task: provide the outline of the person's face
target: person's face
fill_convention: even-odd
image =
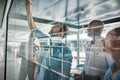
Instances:
[[[57,26],[60,30],[61,29],[63,25],[59,23]]]
[[[61,31],[63,25],[60,23],[58,24],[50,30],[52,31],[48,33],[61,37],[63,37],[67,34],[63,31]]]
[[[112,56],[116,63],[120,64],[120,39],[117,38],[117,39],[111,42],[113,47],[111,51],[112,52]]]
[[[59,24],[57,25],[51,29],[51,31],[52,29],[51,34],[58,33],[59,33],[61,28],[63,27],[61,26],[63,25]]]
[[[107,50],[111,50],[111,49],[113,45],[113,42],[114,44],[117,38],[116,33],[114,31],[110,31],[107,35],[107,37],[105,39],[105,46]]]
[[[87,33],[89,37],[93,37],[94,35],[94,30],[90,29],[89,30],[88,28]]]
[[[120,40],[117,35],[114,31],[110,31],[107,36],[106,41],[107,39],[106,43],[107,41],[106,47],[111,50],[112,56],[116,63],[117,61],[117,63],[120,62]]]
[[[102,32],[103,26],[96,26],[98,27],[94,26],[90,26],[88,30],[87,28],[88,36],[91,37],[96,36],[100,36],[101,32]]]

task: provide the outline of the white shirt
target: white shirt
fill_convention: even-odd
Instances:
[[[114,62],[114,60],[113,60],[111,55],[110,54],[103,51],[103,41],[102,43],[103,38],[99,38],[101,39],[98,39],[94,42],[96,43],[92,45],[89,51],[86,51],[86,55],[85,68],[85,74],[87,75],[96,76],[100,76],[104,75],[106,70],[107,70],[108,66]]]

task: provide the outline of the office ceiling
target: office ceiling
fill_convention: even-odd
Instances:
[[[59,22],[67,23],[71,29],[69,30],[71,31],[75,31],[73,30],[77,28],[82,26],[79,25],[85,25],[89,23],[92,19],[99,19],[103,21],[111,23],[112,22],[111,19],[113,19],[118,18],[114,21],[119,22],[120,20],[120,0],[32,0],[32,6],[33,4],[32,10],[33,16],[36,23],[38,27],[39,28],[43,29],[44,32],[48,33],[49,29],[50,31],[51,26],[57,24]],[[14,0],[12,7],[10,11],[9,18],[9,30],[11,30],[12,34],[14,30],[21,32],[21,34],[19,32],[19,36],[20,35],[24,34],[23,32],[27,33],[29,32],[29,28],[27,22],[25,6],[25,0]]]
[[[73,27],[76,26],[78,26],[78,22],[80,22],[79,25],[83,25],[88,23],[91,19],[98,19],[105,20],[112,19],[118,17],[120,17],[120,0],[32,0],[33,9],[33,15],[36,19],[36,22],[51,24],[55,24],[57,22],[64,22],[73,25]],[[10,17],[12,18],[16,17],[16,19],[20,19],[25,20],[25,18],[20,18],[26,16],[25,5],[25,0],[15,0],[12,7],[11,12],[12,16]]]

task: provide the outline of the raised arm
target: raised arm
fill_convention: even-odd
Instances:
[[[37,28],[34,20],[32,14],[32,1],[30,0],[26,0],[26,8],[27,16],[28,24],[30,29],[34,29]]]

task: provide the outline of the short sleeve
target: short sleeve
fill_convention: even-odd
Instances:
[[[38,39],[41,38],[48,38],[49,36],[45,34],[38,29],[36,29],[31,32],[31,36],[34,36],[38,38]]]

